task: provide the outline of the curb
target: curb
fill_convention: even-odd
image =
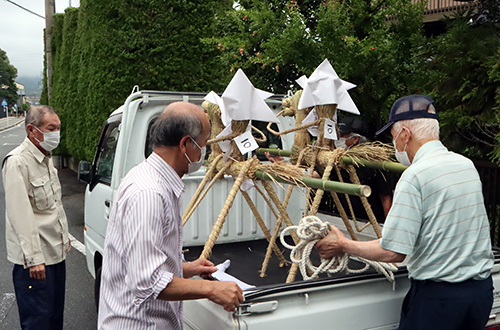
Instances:
[[[23,120],[20,120],[16,122],[15,123],[8,126],[2,127],[0,127],[0,132],[5,130],[16,126],[21,123],[25,121],[25,119],[21,119]]]

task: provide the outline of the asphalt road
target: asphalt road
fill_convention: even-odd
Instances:
[[[94,303],[94,281],[87,269],[85,256],[75,248],[79,244],[75,242],[72,249],[69,253],[66,261],[67,271],[64,328],[70,330],[78,330],[97,329],[97,315]],[[5,231],[5,194],[4,187],[0,183],[0,329],[11,330],[20,329],[19,320],[12,281],[12,265],[6,258]],[[83,205],[85,185],[79,183],[75,173],[69,169],[59,169],[59,175],[62,187],[62,201],[68,218],[69,232],[76,240],[83,243],[83,234],[84,214]],[[26,136],[23,124],[0,132],[0,159],[4,158],[6,154],[20,144]]]

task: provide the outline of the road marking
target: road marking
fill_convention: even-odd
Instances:
[[[0,302],[0,321],[4,321],[2,320],[5,319],[6,315],[10,308],[13,304],[15,300],[15,294],[13,293],[4,293],[2,298]]]
[[[84,244],[83,244],[76,239],[73,235],[70,234],[68,235],[71,241],[71,247],[75,249],[81,253],[85,256],[86,256],[86,253]]]

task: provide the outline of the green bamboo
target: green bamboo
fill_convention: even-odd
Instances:
[[[311,188],[319,189],[327,191],[333,191],[353,195],[368,197],[371,195],[371,188],[366,185],[359,185],[326,180],[318,179],[307,177],[302,177],[298,179],[307,186]],[[254,174],[258,178],[262,180],[266,180],[270,181],[274,180],[283,183],[293,184],[294,182],[286,180],[283,178],[273,175],[271,176],[261,170],[257,170]]]
[[[349,165],[355,165],[357,164],[365,167],[384,170],[392,172],[401,173],[405,171],[407,167],[399,163],[387,161],[373,161],[362,159],[357,160],[355,164],[353,160],[350,157],[344,156],[342,158],[342,162]],[[291,151],[287,150],[273,149],[263,148],[259,148],[254,151],[258,155],[262,155],[266,152],[268,152],[272,155],[276,156],[277,155],[287,157],[291,156]]]

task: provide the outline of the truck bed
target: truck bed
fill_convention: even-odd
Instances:
[[[259,271],[262,267],[262,263],[265,257],[268,242],[264,239],[259,240],[221,244],[215,245],[212,251],[212,255],[209,259],[216,265],[223,262],[228,259],[231,261],[231,265],[225,272],[250,285],[254,285],[260,288],[285,283],[290,267],[289,266],[279,268],[279,261],[274,252],[271,258],[264,278],[260,277]],[[194,247],[189,247],[185,254],[185,260],[192,261],[199,257],[203,249],[203,245]],[[354,269],[359,269],[364,267],[364,263],[351,260],[349,263],[349,268]],[[290,251],[282,246],[281,242],[277,242],[279,248],[283,253],[286,260],[290,261]],[[317,252],[314,250],[310,258],[315,266],[320,264],[320,259]],[[354,274],[346,275],[344,271],[333,275],[329,278],[339,278],[357,276]],[[302,275],[297,270],[296,281],[302,281]],[[364,273],[367,274],[376,274],[372,267]],[[321,274],[319,278],[328,278],[327,274]],[[287,236],[287,243],[292,244],[291,238]]]

